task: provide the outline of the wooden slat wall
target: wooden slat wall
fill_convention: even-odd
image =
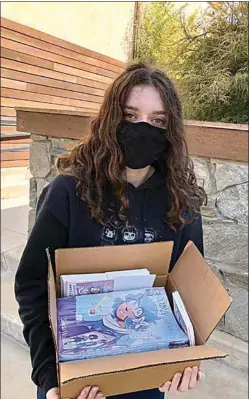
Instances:
[[[24,107],[57,110],[86,112],[96,113],[100,107],[106,89],[112,82],[125,68],[125,64],[112,58],[84,48],[7,19],[1,17],[1,114],[2,134],[17,133],[14,126],[6,128],[5,124],[16,119],[15,107]],[[12,163],[15,152],[10,155],[9,161]],[[22,161],[25,161],[27,155],[24,151]],[[22,157],[21,152],[16,157]],[[5,159],[5,167],[8,159]],[[13,143],[8,140],[8,144]],[[6,158],[8,153],[4,153]]]

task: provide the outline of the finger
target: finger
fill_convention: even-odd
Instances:
[[[205,378],[205,374],[201,371],[200,372],[199,370],[198,375],[197,377],[198,381],[203,381]]]
[[[47,392],[46,396],[46,399],[58,399],[59,393],[59,389],[55,387],[56,388],[52,388]]]
[[[91,386],[86,386],[81,392],[77,399],[87,399],[89,393],[91,389]]]
[[[88,394],[87,399],[96,399],[97,392],[98,394],[99,392],[99,388],[97,387],[92,387]]]
[[[176,373],[173,378],[169,389],[168,392],[174,393],[177,392],[178,385],[179,385],[182,375],[181,373]]]
[[[96,395],[96,399],[105,399],[102,393],[100,392]]]
[[[189,385],[189,389],[193,389],[196,385],[198,376],[198,367],[194,366],[196,367],[193,367],[192,369]]]
[[[181,382],[178,388],[178,391],[182,392],[186,392],[188,390],[191,376],[192,372],[192,371],[191,367],[187,367],[184,372],[182,377]]]
[[[171,385],[171,382],[169,381],[164,384],[159,388],[160,392],[164,392],[164,393],[168,392]]]
[[[55,393],[57,392],[53,392],[49,394],[50,395],[45,397],[48,399],[58,399],[59,397],[59,392]]]

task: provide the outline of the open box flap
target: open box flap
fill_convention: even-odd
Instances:
[[[189,313],[204,341],[208,341],[207,340],[233,301],[223,286],[220,281],[210,268],[201,254],[192,241],[189,241],[170,274],[171,278],[180,294]]]
[[[46,253],[47,251],[48,265],[48,308],[50,327],[52,331],[53,338],[56,348],[58,347],[57,344],[57,337],[58,339],[57,330],[57,310],[56,305],[57,307],[56,289],[54,275],[49,251],[47,248]]]
[[[59,249],[55,251],[56,268],[57,282],[60,275],[66,274],[93,273],[110,271],[125,270],[141,268],[146,268],[152,273],[158,275],[167,275],[171,258],[173,246],[173,242],[156,242],[158,243],[125,245],[119,246],[92,247],[84,248]]]
[[[201,345],[202,346],[197,346],[173,349],[169,349],[150,352],[137,353],[133,354],[119,356],[105,357],[96,359],[59,363],[61,379],[61,384],[65,384],[75,379],[84,378],[95,375],[99,375],[122,372],[129,370],[133,370],[141,368],[156,367],[164,364],[168,364],[185,362],[189,362],[193,360],[201,360],[218,358],[222,358],[228,355],[211,346]]]

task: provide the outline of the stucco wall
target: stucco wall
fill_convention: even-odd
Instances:
[[[134,12],[134,2],[129,2],[1,2],[1,16],[39,30],[57,37],[109,56],[126,62],[132,37],[132,24]]]

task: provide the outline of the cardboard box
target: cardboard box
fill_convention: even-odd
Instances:
[[[173,246],[173,242],[164,242],[134,245],[98,247],[88,248],[62,249],[56,251],[55,256],[56,276],[55,280],[50,258],[49,263],[48,285],[49,291],[49,317],[54,340],[57,349],[57,322],[56,299],[60,294],[60,275],[65,274],[91,273],[142,268],[146,268],[152,273],[157,274],[155,286],[165,286],[170,302],[172,290],[178,290],[185,304],[195,330],[196,346],[183,348],[171,349],[86,360],[66,362],[57,362],[61,398],[76,398],[85,385],[98,385],[105,396],[109,396],[159,387],[168,380],[171,380],[175,373],[184,371],[186,367],[199,366],[201,361],[207,359],[221,358],[228,355],[213,347],[205,345],[205,343],[231,304],[231,299],[219,280],[212,271],[194,244],[190,240],[171,273],[168,272]]]

